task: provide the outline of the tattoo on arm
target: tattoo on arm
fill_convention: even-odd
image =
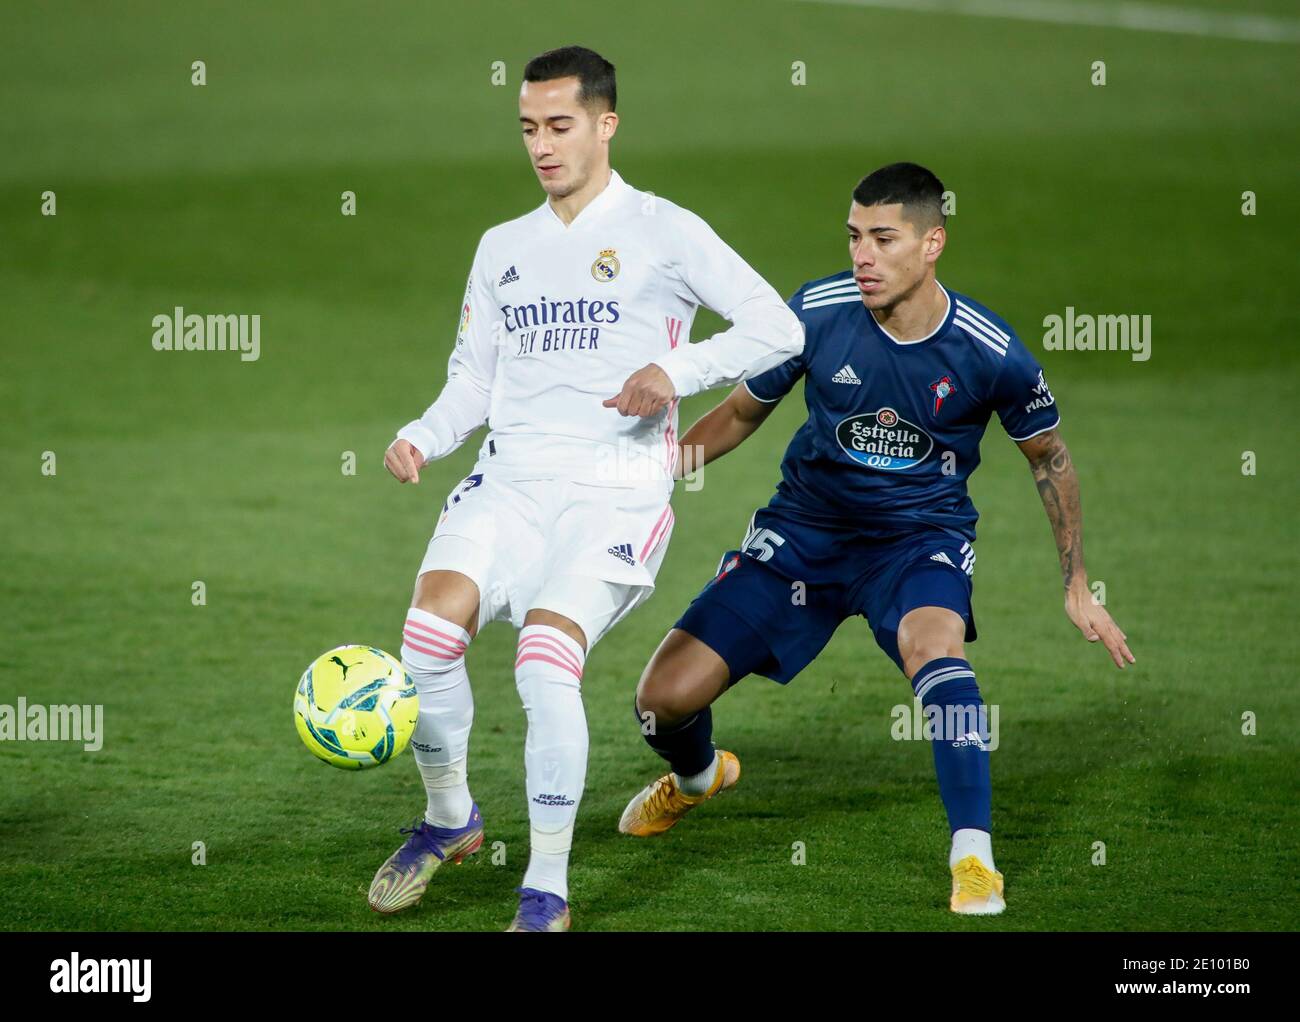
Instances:
[[[1078,481],[1068,449],[1054,429],[1022,444],[1022,449],[1029,460],[1039,494],[1051,525],[1058,550],[1065,589],[1069,590],[1076,581],[1085,578],[1082,547],[1082,518]]]

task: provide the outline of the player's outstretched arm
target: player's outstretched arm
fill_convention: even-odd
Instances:
[[[1117,666],[1122,668],[1136,660],[1127,645],[1127,638],[1105,608],[1094,601],[1088,583],[1083,554],[1081,504],[1077,477],[1068,449],[1055,428],[1017,443],[1029,462],[1056,541],[1063,575],[1066,613],[1088,641],[1103,643]]]
[[[448,361],[447,381],[438,397],[422,416],[403,427],[385,452],[384,465],[398,481],[418,484],[420,467],[455,450],[476,430],[488,420],[496,368],[497,352],[493,337],[501,313],[492,304],[485,252],[486,235],[480,241],[467,283],[455,343]]]
[[[428,462],[445,456],[458,448],[468,436],[486,421],[491,397],[490,385],[465,372],[463,363],[453,354],[448,382],[436,401],[427,409],[423,416],[402,428],[385,453],[384,465],[399,482],[419,483],[419,468]]]
[[[762,402],[753,397],[744,384],[740,384],[720,403],[693,424],[680,441],[681,456],[677,461],[679,475],[697,469],[729,452],[755,432],[775,408],[778,402]]]

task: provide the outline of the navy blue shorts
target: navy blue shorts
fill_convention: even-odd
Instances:
[[[953,610],[966,621],[966,642],[977,638],[971,601],[975,554],[968,540],[957,534],[929,528],[884,540],[864,538],[861,531],[808,526],[766,507],[757,513],[742,548],[724,555],[717,575],[706,585],[675,625],[710,646],[729,666],[732,683],[753,672],[785,684],[816,658],[844,619],[865,616],[881,649],[903,670],[896,632],[903,616],[916,607],[937,606]]]

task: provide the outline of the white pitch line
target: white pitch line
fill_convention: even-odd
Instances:
[[[808,2],[891,9],[916,12],[939,13],[1097,27],[1103,27],[1271,43],[1300,43],[1300,19],[1257,14],[1240,14],[1122,1],[1114,4],[1100,3],[1093,0],[801,0]]]

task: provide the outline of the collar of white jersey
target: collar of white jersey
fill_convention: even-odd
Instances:
[[[605,188],[592,199],[579,213],[570,224],[565,224],[551,205],[549,198],[545,200],[542,207],[557,226],[565,230],[570,230],[598,217],[632,188],[626,184],[617,171],[611,168],[610,178]]]

